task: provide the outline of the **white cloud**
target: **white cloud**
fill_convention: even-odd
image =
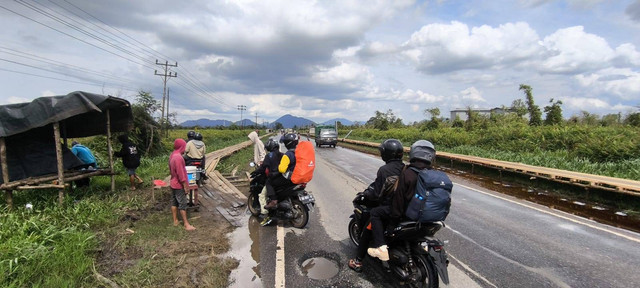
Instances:
[[[629,70],[631,69],[618,69],[611,68],[585,75],[577,75],[575,78],[579,84],[595,93],[614,95],[619,98],[625,100],[633,100],[640,101],[640,72]]]
[[[346,63],[344,62],[339,65],[328,68],[322,68],[318,67],[319,71],[312,75],[312,81],[319,84],[336,85],[345,85],[349,87],[356,88],[371,81],[372,76],[367,67],[354,63]]]
[[[523,60],[536,55],[540,52],[540,47],[536,44],[539,38],[536,32],[525,22],[507,23],[494,28],[486,25],[469,29],[467,25],[460,22],[454,21],[449,24],[432,24],[424,26],[417,32],[413,33],[408,41],[404,43],[404,54],[409,59],[415,62],[420,70],[432,73],[443,71],[449,71],[463,69],[482,69],[499,67]]]
[[[480,92],[474,87],[470,87],[460,92],[462,100],[469,100],[473,102],[487,102],[482,96]]]
[[[595,113],[602,114],[633,110],[635,107],[621,104],[611,105],[606,101],[602,99],[595,98],[575,97],[561,97],[560,99],[564,105],[568,110],[581,111],[587,111],[591,113]]]
[[[584,32],[584,27],[580,26],[576,26],[558,30],[554,33],[544,38],[541,44],[547,51],[549,56],[541,63],[540,70],[551,73],[572,73],[595,69],[603,68],[607,66],[609,61],[613,58],[614,52],[610,47],[605,39],[596,35]]]

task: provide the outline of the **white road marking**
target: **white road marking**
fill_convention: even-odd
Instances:
[[[282,225],[277,225],[277,235],[276,256],[275,283],[275,287],[279,287],[284,288],[285,286],[285,262],[284,239],[284,230]]]
[[[495,287],[497,288],[497,286],[481,275],[470,267],[465,264],[461,261],[457,259],[457,258],[450,254],[448,254],[448,256],[456,261],[466,271],[472,274],[476,277],[485,282],[485,284],[492,286],[490,287]]]
[[[525,207],[535,210],[539,212],[551,215],[579,224],[598,230],[618,236],[632,241],[640,243],[640,239],[638,238],[623,234],[603,227],[601,227],[560,214],[555,212],[542,209],[523,203],[516,201],[490,193],[486,192],[467,186],[456,183],[453,184],[474,191],[496,198],[516,204]]]

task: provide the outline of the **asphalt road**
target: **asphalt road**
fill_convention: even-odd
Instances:
[[[452,261],[449,267],[451,283],[448,287],[640,287],[640,281],[640,235],[635,233],[598,223],[482,188],[458,176],[450,175],[454,182],[453,201],[446,228],[437,233],[437,237],[448,242],[446,248]],[[350,287],[397,287],[393,278],[385,273],[374,260],[368,258],[364,263],[367,271],[355,273],[346,266],[347,260],[355,255],[355,248],[348,238],[347,226],[352,210],[351,200],[357,192],[362,191],[374,178],[377,170],[383,163],[379,158],[339,147],[315,149],[317,164],[313,180],[306,186],[316,198],[316,208],[306,229],[298,229],[279,226],[261,227],[253,226],[253,237],[260,242],[256,269],[263,287]],[[320,257],[332,260],[336,267],[324,265],[309,269],[307,258]],[[311,279],[304,274],[319,273],[321,277],[336,275],[324,280]],[[282,246],[278,246],[278,233],[285,238]],[[277,253],[284,254],[284,259],[276,259]],[[277,263],[284,263],[279,269]]]

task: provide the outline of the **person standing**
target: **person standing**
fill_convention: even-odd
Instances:
[[[182,155],[184,152],[186,146],[186,142],[182,139],[179,138],[174,140],[174,150],[169,158],[170,181],[170,185],[172,192],[172,204],[171,208],[174,226],[178,226],[179,222],[177,218],[178,211],[179,211],[184,224],[185,230],[189,231],[197,229],[188,222],[186,209],[187,209],[188,202],[186,194],[189,193],[189,186],[185,163],[184,159]]]
[[[130,180],[130,190],[136,190],[136,179],[138,184],[144,183],[142,179],[137,175],[136,170],[140,164],[140,155],[137,149],[136,145],[129,141],[128,136],[123,134],[117,137],[122,146],[120,151],[113,153],[117,157],[122,157],[123,165],[127,170]]]
[[[263,142],[260,139],[258,135],[258,130],[256,130],[251,132],[248,136],[248,137],[254,144],[254,164],[255,162],[257,166],[261,165],[263,161],[266,154]]]

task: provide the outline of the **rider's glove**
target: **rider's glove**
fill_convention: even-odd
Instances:
[[[353,201],[353,203],[359,204],[363,204],[365,201],[365,197],[363,192],[358,192],[356,195],[356,196]]]

